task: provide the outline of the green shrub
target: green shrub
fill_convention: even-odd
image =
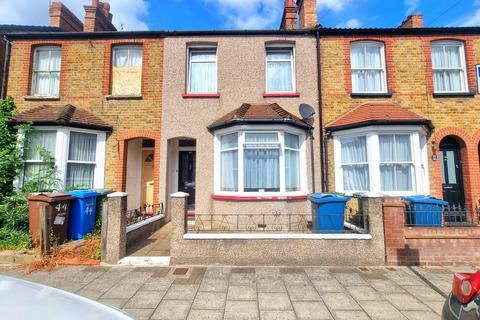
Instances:
[[[5,197],[0,205],[0,227],[12,230],[28,232],[29,224],[29,216],[28,201],[24,195],[20,194],[15,194],[9,197]]]
[[[13,230],[5,228],[0,228],[0,250],[17,250],[26,249],[30,248],[32,244],[30,236],[27,232],[17,230]]]

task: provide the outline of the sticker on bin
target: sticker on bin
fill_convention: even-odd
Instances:
[[[91,215],[95,213],[95,208],[94,204],[90,203],[86,205],[85,212],[86,215]]]
[[[56,216],[56,217],[54,221],[54,225],[63,225],[65,222],[65,217],[61,216]]]

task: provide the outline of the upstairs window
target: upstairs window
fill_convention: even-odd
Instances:
[[[217,49],[213,47],[207,47],[203,48],[197,47],[193,47],[188,49],[188,77],[187,92],[194,94],[213,94],[217,93]]]
[[[60,79],[61,57],[61,48],[58,46],[43,46],[35,48],[34,53],[33,62],[31,94],[34,96],[51,97],[59,97]]]
[[[351,44],[350,52],[351,60],[352,86],[352,93],[387,93],[386,73],[384,49],[383,43],[377,42],[355,42]]]
[[[142,57],[143,53],[142,46],[138,45],[124,45],[120,46],[114,47],[113,52],[112,84],[112,95],[141,95],[142,73]]]
[[[449,41],[447,42],[434,42],[431,47],[434,88],[435,93],[468,92],[467,79],[464,45],[461,42]]]
[[[278,47],[267,47],[266,52],[266,93],[289,93],[295,91],[294,66],[294,52],[293,47],[286,48]]]

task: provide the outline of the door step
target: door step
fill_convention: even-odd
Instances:
[[[129,266],[169,266],[170,264],[170,256],[154,256],[150,257],[146,256],[130,256],[128,257],[122,258],[118,263],[118,265]]]

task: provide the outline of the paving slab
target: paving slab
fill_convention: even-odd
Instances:
[[[309,285],[305,286],[288,286],[288,292],[291,300],[294,301],[318,301],[320,300],[320,296],[315,288],[316,287],[310,286],[312,285]]]
[[[295,320],[297,319],[294,312],[292,311],[261,311],[260,314],[260,319],[263,320]]]
[[[126,303],[125,308],[133,309],[144,308],[148,308],[155,309],[158,305],[162,299],[166,292],[167,291],[139,291]]]
[[[351,287],[346,287],[346,288],[348,292],[356,301],[366,300],[376,301],[384,299],[382,297],[376,290],[369,286],[355,286]]]
[[[316,302],[293,302],[293,306],[298,319],[301,320],[319,320],[334,319],[323,302],[318,301]]]
[[[277,311],[288,310],[292,310],[293,308],[288,294],[284,293],[259,293],[258,295],[259,307],[261,311],[270,311],[274,310]]]
[[[324,302],[330,310],[361,310],[361,308],[358,304],[349,294],[345,293],[324,293],[321,297]]]
[[[337,320],[370,320],[370,317],[363,311],[355,311],[349,310],[347,311],[342,310],[338,311],[333,311],[334,319]]]
[[[399,320],[406,319],[393,305],[388,302],[384,301],[360,301],[359,303],[367,314],[373,320]]]
[[[244,286],[230,285],[228,289],[227,299],[230,300],[256,300],[257,298],[257,292],[253,287],[249,286]]]
[[[123,309],[123,311],[132,317],[136,320],[149,320],[154,311],[154,309]]]
[[[225,309],[224,320],[254,320],[259,319],[259,314],[257,302],[253,301],[227,301]]]
[[[427,306],[411,295],[409,294],[397,294],[393,293],[395,294],[389,294],[385,295],[385,298],[394,306],[399,310],[403,311],[416,310],[429,310]]]
[[[217,310],[225,308],[226,297],[226,293],[220,292],[198,292],[192,305],[192,309],[213,310]]]
[[[188,300],[193,301],[198,290],[199,286],[195,285],[182,285],[172,284],[164,297],[165,300]]]
[[[187,320],[219,320],[223,319],[223,311],[215,310],[191,310],[188,316]]]
[[[218,279],[204,278],[200,286],[199,291],[206,292],[227,292],[228,286],[228,280]]]
[[[159,305],[151,317],[151,319],[158,320],[185,320],[187,317],[191,306],[191,302],[186,300],[163,300]]]

